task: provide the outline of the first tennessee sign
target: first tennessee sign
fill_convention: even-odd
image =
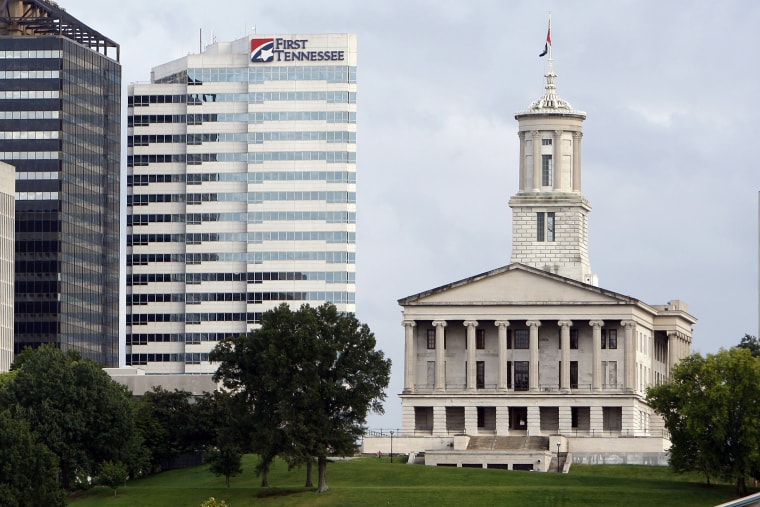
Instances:
[[[300,61],[343,61],[345,57],[345,50],[311,50],[309,47],[309,39],[297,39],[267,38],[265,39],[251,39],[251,62],[258,63]]]

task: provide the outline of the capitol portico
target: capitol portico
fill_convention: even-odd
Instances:
[[[681,301],[671,301],[668,305],[650,306],[641,301],[521,264],[511,265],[400,300],[404,310],[405,346],[405,376],[402,397],[404,433],[439,435],[483,435],[664,436],[662,422],[644,402],[646,388],[667,378],[673,365],[689,352],[693,320]]]

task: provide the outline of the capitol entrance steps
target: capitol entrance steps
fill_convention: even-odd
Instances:
[[[475,436],[470,438],[467,446],[467,450],[515,451],[518,450],[530,450],[545,451],[549,450],[549,437],[531,436]]]

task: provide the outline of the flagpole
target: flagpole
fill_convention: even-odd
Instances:
[[[549,55],[548,53],[550,65],[551,67],[552,57],[552,52],[551,35],[550,37],[551,31],[551,10],[549,13],[549,20],[547,38],[547,42],[549,42]]]

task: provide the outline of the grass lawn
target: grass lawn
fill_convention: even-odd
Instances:
[[[584,506],[593,504],[607,506],[713,506],[735,498],[733,485],[705,485],[701,477],[694,475],[676,475],[664,467],[628,466],[591,466],[573,465],[569,474],[518,472],[498,470],[415,466],[399,463],[397,458],[392,465],[388,458],[360,458],[328,464],[329,491],[320,495],[303,487],[305,480],[305,468],[288,471],[283,461],[276,462],[269,476],[270,488],[259,488],[260,479],[253,475],[256,457],[246,456],[243,463],[243,474],[232,479],[230,489],[225,488],[225,477],[215,477],[205,466],[163,473],[145,479],[129,481],[127,486],[120,488],[115,499],[110,489],[98,487],[70,501],[74,507],[100,506],[161,507],[197,507],[208,497],[226,501],[229,507],[258,506],[348,506],[365,505],[418,506],[425,505],[468,507],[492,505],[511,506]]]

